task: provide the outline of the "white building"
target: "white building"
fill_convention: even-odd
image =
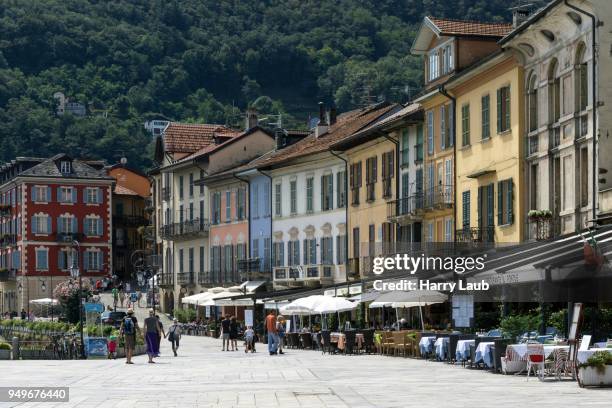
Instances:
[[[525,198],[527,210],[550,210],[553,214],[550,235],[564,234],[584,229],[596,215],[597,210],[606,212],[612,210],[612,176],[598,180],[598,166],[612,172],[609,158],[612,153],[612,142],[609,138],[611,101],[609,97],[612,75],[609,50],[611,37],[608,30],[598,28],[593,42],[593,23],[588,13],[595,13],[595,21],[609,21],[612,16],[612,4],[608,1],[553,1],[530,17],[500,41],[503,47],[515,51],[525,69],[525,132],[526,154],[525,177],[527,189]],[[535,227],[526,229],[529,239],[534,233]],[[598,47],[599,53],[593,54]]]

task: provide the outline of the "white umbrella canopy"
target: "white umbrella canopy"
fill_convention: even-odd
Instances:
[[[300,315],[321,314],[341,312],[355,309],[359,303],[354,303],[342,298],[320,295],[313,295],[307,297],[298,299],[285,306],[280,309],[281,313],[289,315]]]
[[[315,314],[314,309],[317,300],[320,295],[314,295],[306,297],[297,299],[288,304],[283,306],[279,309],[282,314],[291,315],[304,315]]]
[[[358,306],[358,302],[352,302],[343,298],[324,296],[318,300],[314,308],[314,311],[321,314],[340,312],[349,311],[354,309]]]
[[[30,300],[30,303],[40,305],[56,305],[58,304],[58,300],[57,299],[43,298],[41,299],[36,299]]]
[[[209,299],[213,294],[209,292],[204,292],[200,293],[185,297],[182,298],[181,302],[184,304],[201,305]]]
[[[437,291],[417,290],[413,291],[393,291],[381,294],[369,307],[378,307],[389,306],[396,308],[423,306],[447,302],[448,298],[447,295]]]

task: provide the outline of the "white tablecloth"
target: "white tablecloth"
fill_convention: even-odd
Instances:
[[[496,343],[492,342],[480,342],[477,347],[475,353],[475,362],[483,361],[488,367],[492,367],[493,363],[491,352],[491,347]]]
[[[435,338],[435,336],[425,336],[427,337],[422,337],[419,342],[419,348],[421,352],[421,354],[429,353],[433,350],[431,350],[431,346]]]
[[[446,354],[445,345],[449,343],[449,337],[441,337],[437,339],[436,340],[434,344],[436,355],[439,359],[443,360],[446,358]]]
[[[476,340],[472,339],[470,340],[458,340],[457,344],[456,353],[456,359],[457,361],[461,361],[465,360],[469,358],[470,349],[470,345],[474,345]]]
[[[516,344],[512,345],[508,345],[508,348],[511,348],[517,356],[521,359],[526,359],[527,351],[528,349],[527,344]],[[564,349],[569,351],[569,346],[557,345],[543,345],[544,354],[547,359],[553,352],[558,349]]]

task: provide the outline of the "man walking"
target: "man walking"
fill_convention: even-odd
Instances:
[[[127,316],[123,320],[120,327],[120,333],[124,338],[124,342],[126,354],[126,364],[134,364],[131,360],[132,358],[136,342],[136,333],[139,329],[137,319],[133,316],[134,312],[132,309],[127,309]]]
[[[276,311],[272,309],[266,318],[266,326],[268,338],[268,349],[270,355],[277,355],[278,346],[280,342],[277,329]]]
[[[230,329],[231,323],[230,316],[226,315],[224,319],[221,323],[222,329],[222,343],[223,341],[222,351],[231,351],[229,350],[230,344]]]

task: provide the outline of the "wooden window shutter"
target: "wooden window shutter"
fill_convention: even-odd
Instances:
[[[504,202],[503,191],[503,181],[501,181],[497,183],[498,187],[498,225],[502,225],[504,224],[503,215],[503,209],[504,205],[503,200]]]
[[[497,92],[497,121],[497,133],[501,133],[502,127],[502,94],[501,89],[498,89]]]
[[[483,224],[483,220],[482,215],[483,217],[482,210],[482,206],[484,197],[483,192],[483,186],[479,186],[478,189],[477,203],[478,207],[478,218],[477,223],[478,221],[478,227],[481,228]]]
[[[513,180],[508,178],[507,183],[507,207],[508,221],[507,219],[508,224],[512,224],[513,222]]]

